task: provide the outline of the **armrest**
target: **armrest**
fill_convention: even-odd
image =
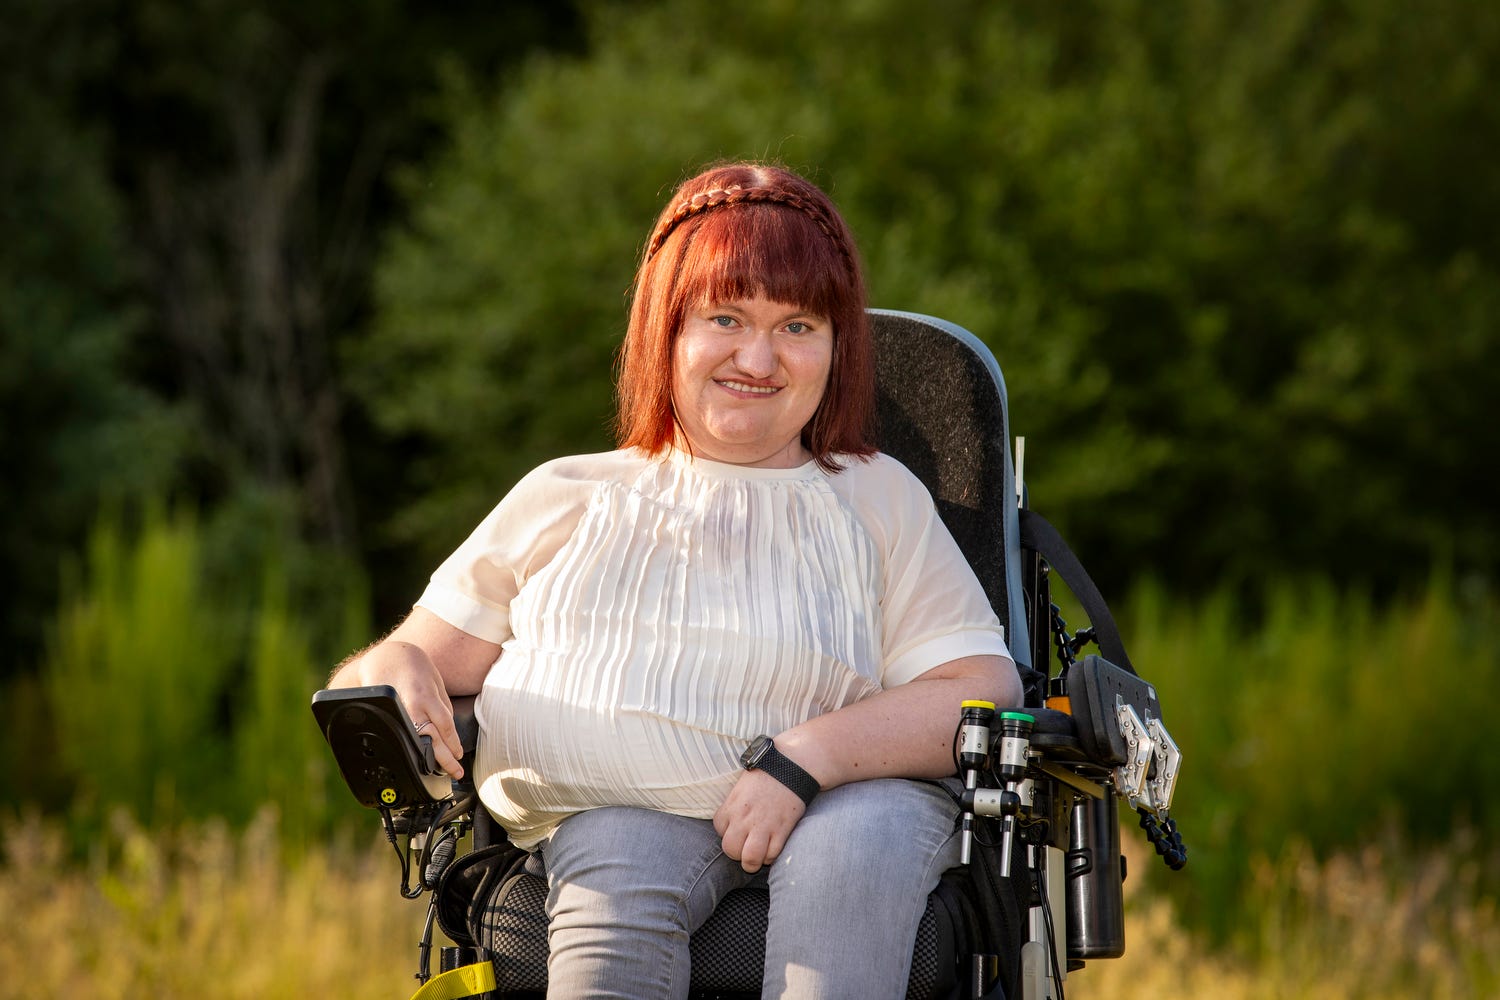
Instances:
[[[472,695],[451,698],[455,724],[466,759],[471,759],[477,747],[479,725],[475,709],[476,696]]]
[[[1078,736],[1076,723],[1072,715],[1053,709],[1028,707],[1023,710],[1034,717],[1035,721],[1030,740],[1032,746],[1047,753],[1049,757],[1062,760],[1087,761]]]

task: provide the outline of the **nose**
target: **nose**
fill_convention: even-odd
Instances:
[[[770,331],[757,328],[746,331],[735,352],[735,362],[746,375],[755,378],[769,378],[777,369],[774,338]]]

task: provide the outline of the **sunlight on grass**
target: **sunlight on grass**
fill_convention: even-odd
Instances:
[[[1319,865],[1305,843],[1290,842],[1279,859],[1254,862],[1244,910],[1258,916],[1238,934],[1234,947],[1206,954],[1163,895],[1127,890],[1127,951],[1119,960],[1092,963],[1066,980],[1069,997],[1107,997],[1117,1000],[1175,997],[1352,1000],[1367,998],[1409,998],[1413,1000],[1472,1000],[1500,996],[1500,918],[1495,897],[1484,892],[1500,863],[1500,846],[1482,844],[1475,833],[1464,831],[1441,849],[1414,853],[1403,848],[1394,834]],[[1126,841],[1131,871],[1156,862]]]
[[[288,865],[272,819],[265,815],[240,835],[215,822],[158,837],[118,818],[87,862],[68,863],[60,828],[35,818],[9,819],[1,829],[0,905],[9,916],[0,943],[0,998],[86,996],[97,998],[410,997],[423,905],[398,898],[395,857],[377,836],[337,848],[317,848]],[[1464,832],[1442,849],[1409,854],[1392,837],[1318,864],[1308,849],[1292,843],[1278,859],[1253,865],[1247,909],[1261,915],[1232,948],[1209,954],[1181,922],[1169,900],[1133,877],[1127,884],[1127,952],[1118,960],[1093,962],[1066,981],[1072,998],[1312,998],[1338,1000],[1372,997],[1454,1000],[1500,996],[1500,920],[1495,899],[1481,890],[1500,863],[1500,849]],[[1132,873],[1156,863],[1136,837],[1126,836]]]
[[[7,914],[0,940],[0,998],[120,998],[213,997],[227,1000],[292,996],[406,998],[414,991],[415,948],[426,906],[399,898],[395,860],[387,843],[373,836],[360,847],[312,851],[296,863],[286,864],[274,821],[265,814],[240,835],[213,821],[177,834],[157,836],[118,818],[92,857],[81,865],[67,863],[61,831],[35,818],[11,819],[0,832],[4,852],[0,878],[0,909]]]

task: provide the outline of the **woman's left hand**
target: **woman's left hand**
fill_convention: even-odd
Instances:
[[[791,832],[807,809],[798,795],[762,770],[748,770],[741,773],[734,787],[714,815],[715,830],[720,834],[725,855],[740,862],[745,871],[753,873],[775,861],[784,847]]]

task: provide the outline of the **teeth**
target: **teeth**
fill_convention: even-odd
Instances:
[[[764,386],[752,386],[741,382],[724,380],[719,383],[727,388],[738,391],[756,394],[768,395],[779,391],[778,387]]]

